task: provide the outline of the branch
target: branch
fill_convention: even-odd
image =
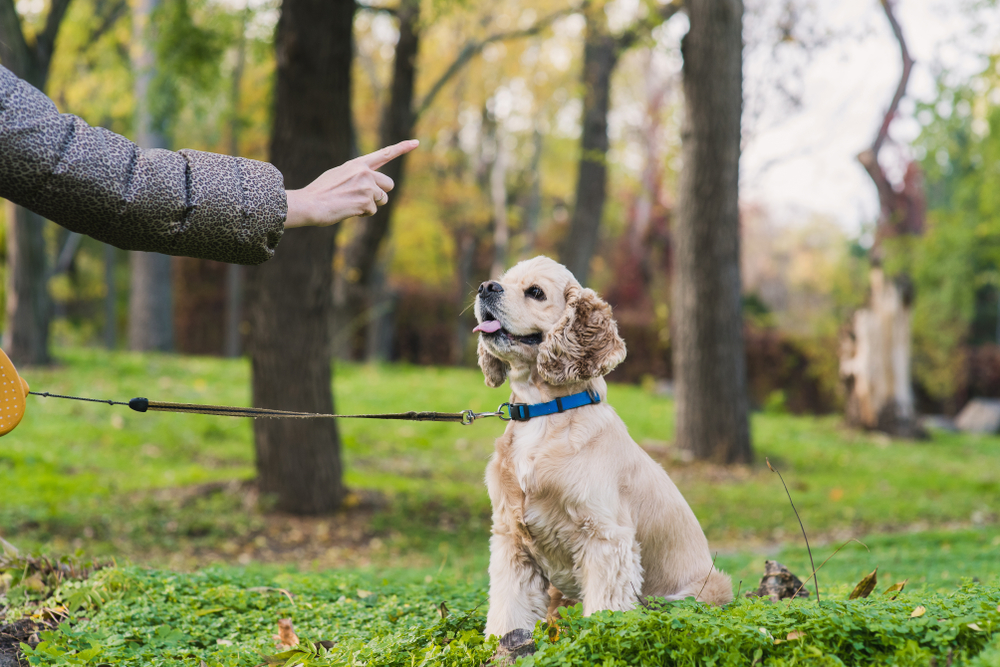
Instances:
[[[60,27],[71,0],[52,0],[43,31],[36,39],[35,48],[41,69],[47,74],[48,66],[54,51],[55,41]]]
[[[658,12],[655,16],[656,21],[644,21],[635,27],[627,31],[617,39],[619,51],[627,51],[639,39],[646,36],[651,30],[651,29],[668,21],[683,8],[683,0],[672,0],[672,1],[660,7]]]
[[[540,33],[560,18],[580,11],[583,7],[569,7],[552,13],[538,21],[529,28],[495,33],[478,42],[471,40],[467,42],[453,62],[431,87],[430,91],[425,96],[415,110],[415,119],[420,117],[426,110],[440,91],[447,83],[454,76],[489,44],[496,42],[530,37]]]
[[[23,77],[27,66],[28,46],[21,28],[21,21],[14,4],[14,0],[0,0],[0,62],[18,76]]]
[[[900,48],[903,68],[901,78],[889,107],[883,119],[882,124],[871,147],[876,161],[881,147],[888,135],[889,126],[894,118],[901,100],[905,92],[912,67],[914,62],[910,56],[903,35],[902,30],[893,13],[892,0],[880,0],[895,37],[899,44]]]
[[[118,20],[124,16],[128,10],[128,5],[127,0],[117,0],[103,16],[100,25],[95,28],[90,34],[88,44],[92,44],[99,40],[102,36],[116,24]]]

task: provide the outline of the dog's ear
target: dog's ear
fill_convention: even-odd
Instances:
[[[508,365],[503,361],[493,355],[489,352],[481,338],[478,344],[478,359],[479,365],[485,377],[485,383],[492,388],[497,388],[503,385],[506,379],[508,371]]]
[[[587,380],[606,375],[626,358],[626,346],[619,334],[609,305],[598,297],[594,291],[572,283],[566,290],[566,311],[539,347],[537,365],[539,373],[546,382],[556,385]]]

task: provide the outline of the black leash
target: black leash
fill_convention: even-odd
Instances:
[[[56,398],[126,406],[137,412],[158,411],[238,417],[265,418],[294,418],[301,419],[324,418],[345,418],[448,422],[470,425],[477,419],[487,417],[498,417],[505,421],[511,420],[510,403],[504,403],[494,412],[478,413],[470,409],[455,413],[427,412],[414,412],[345,415],[287,411],[262,408],[251,408],[151,401],[147,398],[137,397],[126,402],[29,391],[30,394],[47,398]]]

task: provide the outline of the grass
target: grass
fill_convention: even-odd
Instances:
[[[177,553],[245,550],[247,535],[273,543],[292,531],[275,530],[234,482],[254,477],[250,420],[203,416],[130,412],[127,408],[30,397],[26,417],[17,430],[0,441],[0,534],[28,549],[124,555],[148,562],[182,564]],[[774,553],[777,545],[798,541],[798,527],[776,476],[763,465],[765,455],[784,474],[813,542],[832,544],[852,536],[962,527],[980,535],[992,549],[1000,505],[1000,437],[937,433],[930,442],[895,441],[842,428],[836,419],[755,413],[752,424],[758,464],[732,469],[684,462],[672,448],[673,408],[671,401],[636,386],[613,385],[608,398],[627,423],[633,436],[667,467],[725,561],[734,552]],[[503,423],[487,419],[467,427],[452,424],[344,421],[340,425],[349,487],[375,491],[389,499],[388,505],[353,522],[349,515],[331,518],[325,531],[354,525],[356,544],[378,537],[372,559],[385,565],[405,551],[426,567],[461,561],[468,550],[481,550],[488,530],[489,503],[482,482],[483,469]],[[105,352],[89,349],[60,350],[63,366],[23,372],[36,390],[122,400],[139,395],[162,400],[246,405],[249,399],[247,361]],[[339,412],[365,411],[491,409],[506,398],[504,391],[487,389],[474,369],[339,364],[334,387]],[[942,566],[955,581],[962,568]],[[890,548],[876,538],[873,549]],[[296,526],[299,532],[323,528]]]
[[[305,519],[275,514],[253,490],[253,451],[250,421],[193,415],[139,414],[124,408],[29,397],[27,416],[17,430],[0,441],[0,535],[31,553],[106,555],[170,570],[123,565],[56,588],[17,586],[0,599],[12,619],[26,601],[51,606],[82,598],[85,618],[51,631],[30,657],[33,664],[159,664],[253,665],[272,649],[277,617],[292,617],[301,636],[339,642],[331,656],[289,656],[306,664],[334,664],[331,659],[386,664],[481,662],[494,648],[480,639],[485,603],[489,503],[481,479],[502,422],[487,419],[468,427],[451,424],[344,421],[340,426],[351,507],[333,516]],[[626,654],[625,662],[705,662],[709,645],[748,663],[757,650],[766,664],[925,663],[935,655],[943,665],[953,644],[963,650],[952,657],[1000,665],[1000,645],[991,611],[1000,600],[1000,437],[937,433],[930,442],[905,442],[843,429],[837,420],[762,413],[752,416],[757,465],[733,468],[687,462],[672,446],[673,404],[641,387],[612,385],[609,398],[638,442],[663,463],[696,512],[723,567],[743,593],[757,586],[765,558],[777,558],[804,579],[809,561],[780,483],[762,462],[765,456],[783,473],[811,538],[818,564],[846,539],[858,536],[866,546],[851,542],[819,572],[826,612],[798,603],[781,609],[746,600],[718,613],[684,603],[656,613],[644,610],[600,619],[570,619],[555,643],[543,626],[535,632],[541,648],[534,664],[595,663]],[[250,396],[247,361],[64,349],[59,368],[23,371],[35,390],[122,400],[140,395],[159,400],[246,405]],[[487,389],[476,370],[346,364],[338,366],[334,385],[338,412],[488,409],[507,399],[504,391]],[[885,598],[840,607],[856,581],[879,566],[878,592],[896,581],[909,580],[898,605]],[[806,624],[812,639],[776,645],[781,632]],[[908,622],[908,612],[924,603],[937,624]],[[0,590],[18,580],[12,569],[0,575]],[[443,621],[437,610],[443,600],[454,613]],[[967,623],[991,623],[980,637]],[[858,640],[859,627],[882,628]],[[755,624],[774,630],[763,642]],[[871,654],[852,653],[855,643]]]

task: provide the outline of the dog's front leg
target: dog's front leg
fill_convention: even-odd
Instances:
[[[520,539],[505,528],[494,526],[494,532],[490,542],[490,560],[489,571],[490,581],[489,604],[485,634],[502,636],[515,629],[533,629],[537,621],[545,618],[549,601],[548,582]]]
[[[581,531],[583,539],[579,551],[579,565],[582,577],[583,614],[588,615],[601,610],[611,610],[622,611],[632,609],[640,596],[643,584],[643,570],[641,565],[640,548],[632,528],[621,526],[602,525],[592,520],[588,520]]]

